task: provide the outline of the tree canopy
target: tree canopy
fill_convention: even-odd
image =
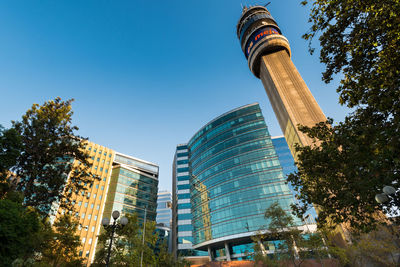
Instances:
[[[45,102],[43,105],[34,104],[23,116],[21,121],[14,121],[12,128],[3,133],[4,138],[6,133],[17,135],[11,140],[17,140],[15,146],[19,148],[17,158],[11,157],[14,162],[10,162],[4,167],[9,169],[17,182],[17,190],[23,193],[25,206],[34,206],[41,214],[48,216],[51,210],[52,204],[56,202],[62,207],[69,209],[72,207],[71,202],[66,201],[71,197],[72,193],[78,190],[84,190],[93,182],[93,178],[89,173],[88,155],[84,151],[84,139],[74,133],[78,128],[72,125],[72,111],[71,104],[72,100],[63,101],[59,98]],[[72,164],[75,159],[81,162],[76,168],[72,169]],[[12,148],[5,151],[14,156]],[[70,181],[66,184],[68,177]]]
[[[320,145],[311,147],[297,147],[298,155],[297,161],[298,172],[289,176],[289,180],[298,191],[301,205],[296,208],[299,213],[304,212],[313,202],[320,209],[318,224],[335,223],[349,223],[355,231],[371,231],[380,220],[376,213],[378,209],[391,213],[396,205],[393,200],[383,205],[375,202],[375,195],[382,192],[384,185],[399,187],[400,170],[400,68],[398,63],[400,58],[400,1],[396,0],[377,1],[333,0],[317,0],[311,2],[310,31],[303,36],[312,45],[311,41],[318,37],[321,47],[319,60],[327,66],[322,76],[324,81],[328,83],[337,75],[341,79],[337,89],[340,103],[354,109],[343,121],[334,125],[332,119],[320,123],[314,127],[299,127]],[[305,6],[309,1],[302,1]]]
[[[155,226],[155,222],[146,222],[145,239],[144,245],[142,245],[142,232],[137,215],[127,214],[128,224],[124,226],[122,226],[118,223],[112,248],[110,260],[110,264],[132,266],[138,266],[140,262],[142,250],[143,252],[143,265],[148,266],[155,263],[155,256],[153,252],[157,239],[157,235],[154,235]],[[103,266],[105,264],[111,232],[111,228],[106,228],[98,238],[98,245],[100,248],[96,254],[95,261],[99,266]]]
[[[81,242],[79,237],[76,233],[78,228],[79,221],[67,213],[56,219],[51,229],[49,237],[47,241],[43,246],[43,250],[41,252],[40,262],[45,265],[54,266],[83,266],[83,258],[80,256],[78,251],[81,246]]]
[[[255,262],[261,262],[270,266],[283,266],[284,264],[289,262],[295,266],[300,266],[306,259],[315,258],[322,260],[323,258],[327,258],[327,249],[324,245],[320,234],[301,230],[295,225],[293,216],[281,208],[277,202],[274,202],[265,212],[265,217],[269,222],[267,227],[260,232],[257,236],[253,238],[256,242],[254,248],[255,249],[254,258]],[[267,255],[266,250],[268,248],[276,251],[272,254]]]
[[[20,258],[26,259],[33,255],[37,248],[41,224],[38,215],[34,210],[23,207],[19,201],[15,201],[11,199],[0,199],[0,261],[3,266],[11,266],[11,264],[15,259]]]

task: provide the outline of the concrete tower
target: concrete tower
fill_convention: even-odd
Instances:
[[[296,129],[298,124],[312,126],[319,122],[327,120],[325,116],[299,73],[291,59],[291,52],[288,40],[282,35],[280,29],[268,10],[263,6],[251,6],[244,8],[237,26],[237,34],[243,51],[248,61],[249,68],[256,77],[261,79],[292,154],[294,155],[294,144],[298,143],[302,145],[312,145],[311,139]]]

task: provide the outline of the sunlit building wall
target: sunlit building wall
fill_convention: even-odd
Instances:
[[[128,213],[132,214],[135,213],[138,215],[140,221],[142,221],[146,212],[146,220],[155,221],[156,219],[157,197],[158,185],[158,166],[152,163],[148,162],[116,152],[113,167],[104,213],[105,217],[111,218],[112,211],[117,210],[123,214]]]
[[[143,217],[143,207],[148,207],[149,210],[147,219],[155,221],[156,209],[158,178],[158,166],[152,163],[121,154],[111,149],[85,140],[85,151],[89,154],[90,173],[100,178],[94,180],[92,185],[87,191],[77,192],[74,193],[71,200],[74,205],[74,215],[79,221],[78,233],[82,243],[79,254],[86,259],[86,264],[89,265],[94,259],[97,243],[97,238],[100,233],[101,227],[101,221],[103,217],[111,217],[110,210],[118,210],[122,213],[137,212]],[[58,208],[55,218],[65,212],[62,208]],[[75,160],[72,164],[76,169],[81,163]]]

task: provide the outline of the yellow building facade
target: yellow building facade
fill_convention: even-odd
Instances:
[[[158,165],[126,155],[124,155],[104,146],[87,141],[85,141],[85,151],[89,156],[89,160],[90,168],[89,173],[99,178],[94,180],[90,188],[85,191],[74,193],[70,200],[74,205],[73,215],[79,220],[79,226],[77,234],[80,236],[81,246],[79,253],[85,259],[85,263],[88,267],[93,261],[96,253],[97,239],[102,227],[101,221],[104,216],[111,217],[111,213],[107,209],[119,210],[121,214],[128,213],[137,213],[139,217],[144,213],[145,206],[148,211],[147,220],[155,220],[158,182]],[[58,207],[56,215],[54,219],[65,211]],[[77,168],[81,163],[76,160],[73,163],[73,168]]]
[[[74,214],[77,219],[79,219],[79,226],[77,234],[80,236],[81,246],[79,254],[86,259],[88,266],[94,258],[97,239],[101,226],[101,221],[107,194],[110,179],[112,171],[112,165],[115,154],[115,152],[111,149],[85,140],[85,149],[90,158],[89,157],[90,169],[89,173],[99,177],[99,180],[95,179],[91,187],[87,190],[73,195],[71,200],[74,204]],[[75,160],[73,164],[75,168],[81,163],[79,161]],[[59,209],[59,214],[62,213]]]

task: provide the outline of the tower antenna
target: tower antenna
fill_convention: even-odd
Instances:
[[[272,3],[270,2],[269,2],[263,6],[266,7],[270,4]]]

